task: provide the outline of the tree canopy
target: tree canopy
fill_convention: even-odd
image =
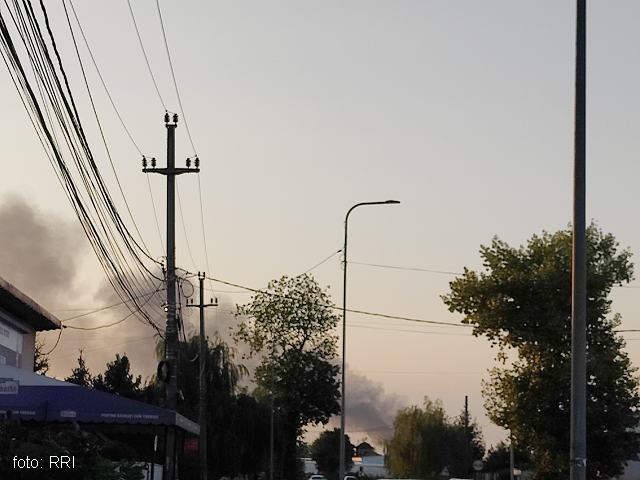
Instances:
[[[104,374],[100,374],[93,376],[86,365],[85,359],[83,355],[84,348],[79,348],[78,367],[72,369],[72,374],[64,379],[65,381],[86,387],[92,388],[136,400],[142,400],[145,393],[141,385],[142,377],[139,375],[135,380],[130,371],[131,366],[128,358],[125,353],[122,357],[116,352],[114,361],[107,363],[107,367]]]
[[[262,360],[255,373],[255,379],[257,384],[256,397],[265,399],[272,394],[285,422],[284,429],[288,440],[286,448],[285,475],[294,478],[298,469],[296,457],[297,443],[307,424],[327,423],[331,415],[339,413],[339,383],[337,379],[339,367],[329,362],[336,357],[337,337],[334,333],[338,320],[328,295],[311,276],[305,274],[294,278],[283,277],[269,283],[266,291],[257,293],[249,304],[237,307],[237,315],[244,318],[235,334],[236,341],[243,342],[249,345],[249,356],[262,355]]]
[[[440,400],[433,401],[425,397],[423,409],[418,406],[408,407],[398,412],[395,419],[393,436],[386,444],[387,456],[386,460],[389,470],[397,478],[437,478],[446,466],[451,476],[465,476],[470,473],[473,460],[481,459],[484,454],[484,445],[477,422],[469,419],[468,414],[463,411],[460,417],[449,419]]]
[[[442,297],[450,311],[464,314],[463,323],[474,325],[474,336],[484,335],[500,348],[498,359],[506,363],[506,348],[517,348],[518,357],[509,368],[493,368],[490,381],[484,383],[483,394],[488,415],[493,422],[512,431],[520,447],[531,451],[538,470],[536,478],[566,478],[569,472],[571,377],[571,273],[572,231],[565,230],[552,234],[534,235],[525,246],[513,248],[495,237],[490,247],[480,246],[486,272],[477,273],[466,269],[464,275],[450,283],[451,293]],[[618,251],[618,244],[612,234],[604,234],[594,223],[587,228],[587,461],[588,477],[611,477],[621,473],[627,460],[635,459],[640,446],[638,435],[633,430],[638,424],[637,409],[640,403],[637,391],[638,381],[624,348],[625,342],[614,330],[621,322],[619,315],[611,315],[611,302],[608,297],[612,287],[632,280],[633,268],[628,250]]]
[[[312,458],[316,463],[317,471],[330,480],[338,480],[339,475],[340,453],[340,427],[330,431],[323,431],[311,445],[311,454]],[[355,446],[351,443],[348,435],[345,435],[345,457],[346,461],[345,470],[348,473],[353,465],[352,458],[355,453]]]
[[[116,394],[128,398],[138,400],[142,399],[143,393],[141,386],[142,379],[140,375],[134,379],[133,374],[130,373],[131,366],[128,358],[125,353],[121,358],[116,352],[116,357],[114,361],[107,363],[107,368],[104,375],[100,374],[93,378],[92,383],[93,388],[110,393]]]

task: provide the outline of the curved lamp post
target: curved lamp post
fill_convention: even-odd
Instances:
[[[400,202],[396,200],[386,200],[388,201],[370,202],[365,202],[354,205],[348,211],[345,218],[345,239],[343,252],[344,254],[344,270],[343,293],[343,324],[342,347],[342,380],[341,389],[342,393],[341,398],[341,420],[340,443],[340,475],[338,480],[344,480],[345,472],[345,419],[346,415],[345,394],[345,379],[346,357],[346,299],[347,277],[347,231],[349,214],[356,208],[360,206],[367,205],[399,204]]]

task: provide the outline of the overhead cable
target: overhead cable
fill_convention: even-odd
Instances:
[[[5,12],[0,12],[0,49],[4,60],[50,162],[110,282],[120,297],[138,318],[158,329],[155,319],[160,312],[158,301],[141,303],[137,300],[142,294],[157,290],[156,281],[164,282],[164,277],[155,272],[162,266],[142,248],[131,234],[121,218],[98,168],[86,137],[57,45],[49,24],[47,12],[42,0],[40,5],[45,22],[48,39],[44,36],[30,1],[13,0],[11,6],[5,0],[6,9],[24,48],[24,53],[19,54],[5,20]],[[22,56],[26,58],[33,72],[32,77],[28,76],[23,65]],[[154,265],[148,266],[142,257],[152,261]],[[52,59],[50,48],[54,52],[57,64]],[[37,95],[31,84],[37,85]]]

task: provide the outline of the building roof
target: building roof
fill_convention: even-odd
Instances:
[[[0,308],[14,316],[19,320],[31,326],[37,331],[52,330],[61,328],[61,322],[54,316],[30,298],[0,276]]]

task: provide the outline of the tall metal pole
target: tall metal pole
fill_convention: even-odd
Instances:
[[[577,0],[576,51],[575,108],[574,153],[574,191],[572,269],[572,360],[570,476],[571,480],[586,480],[586,474],[586,337],[586,309],[587,299],[586,254],[585,190],[586,186],[585,178],[586,170],[585,154],[586,134],[586,0]]]
[[[465,396],[464,419],[465,443],[465,464],[467,471],[471,465],[471,448],[469,431],[468,412],[468,396]]]
[[[173,411],[177,410],[178,340],[178,328],[176,302],[175,235],[175,176],[184,173],[199,173],[198,162],[196,158],[196,168],[175,168],[175,131],[177,127],[178,115],[174,114],[172,118],[167,112],[164,118],[167,131],[167,168],[156,168],[155,157],[152,161],[152,168],[147,168],[147,161],[143,157],[143,173],[158,173],[167,176],[167,308],[167,315],[165,337],[165,357],[167,368],[166,408]],[[174,480],[176,447],[175,428],[170,428],[166,437],[164,480]]]
[[[513,433],[514,432],[510,431],[510,480],[514,480],[515,474],[515,467],[514,442]]]
[[[346,302],[347,280],[347,245],[348,223],[349,214],[357,207],[364,205],[399,204],[400,202],[396,200],[390,200],[378,202],[366,202],[357,204],[351,207],[348,211],[345,218],[345,237],[343,250],[344,260],[343,269],[344,267],[343,290],[343,323],[342,346],[341,399],[341,419],[340,442],[340,475],[338,480],[344,480],[346,466],[345,457],[346,440],[345,436],[346,400],[346,374]]]
[[[274,367],[275,345],[273,338],[272,338],[271,361],[271,380],[270,378],[271,386],[271,405],[270,428],[270,480],[274,480],[274,448],[275,418],[275,386]]]

